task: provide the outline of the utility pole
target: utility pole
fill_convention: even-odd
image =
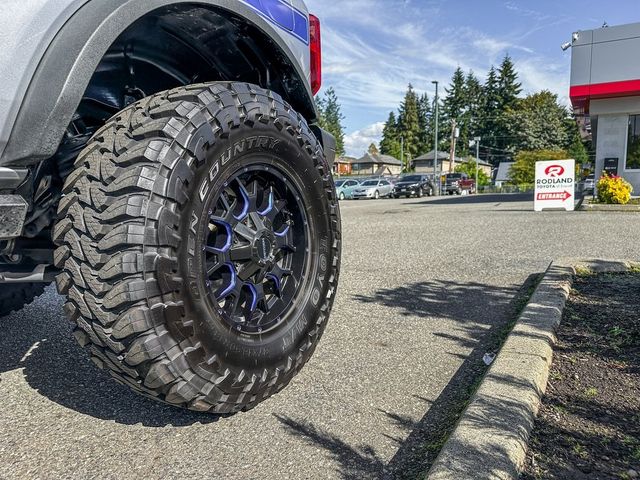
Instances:
[[[456,119],[453,119],[452,124],[451,143],[450,154],[449,173],[453,173],[454,169],[455,157],[456,150],[457,128],[456,129],[457,124]]]
[[[439,125],[439,109],[438,86],[438,81],[432,81],[433,84],[435,84],[435,121],[434,144],[433,176],[434,175],[433,182],[437,185],[438,193],[440,193],[441,185],[441,180],[439,177],[437,170],[438,161],[439,145],[439,135],[438,131]]]

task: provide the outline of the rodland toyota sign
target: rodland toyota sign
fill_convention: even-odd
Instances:
[[[575,194],[575,160],[558,160],[554,161],[542,161],[536,163],[535,194],[535,200],[534,207],[535,211],[541,211],[545,209],[564,209],[568,211],[573,211],[575,204],[574,200]]]

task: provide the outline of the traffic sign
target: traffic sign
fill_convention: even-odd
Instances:
[[[541,161],[536,163],[535,193],[534,210],[539,211],[546,209],[564,209],[568,211],[573,211],[575,207],[574,196],[575,198],[575,160],[556,160],[552,161]]]

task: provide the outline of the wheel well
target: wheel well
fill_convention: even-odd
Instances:
[[[98,65],[83,96],[74,121],[81,120],[84,127],[100,125],[127,105],[143,97],[171,88],[188,84],[219,80],[228,81],[246,81],[277,92],[311,123],[316,116],[313,104],[305,85],[288,58],[270,37],[248,21],[225,10],[210,6],[191,4],[179,4],[159,8],[138,19],[115,40]]]

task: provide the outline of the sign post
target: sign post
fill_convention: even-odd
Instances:
[[[535,192],[534,211],[540,211],[547,209],[564,209],[567,211],[573,211],[575,207],[575,160],[556,160],[552,161],[541,161],[536,163]]]

